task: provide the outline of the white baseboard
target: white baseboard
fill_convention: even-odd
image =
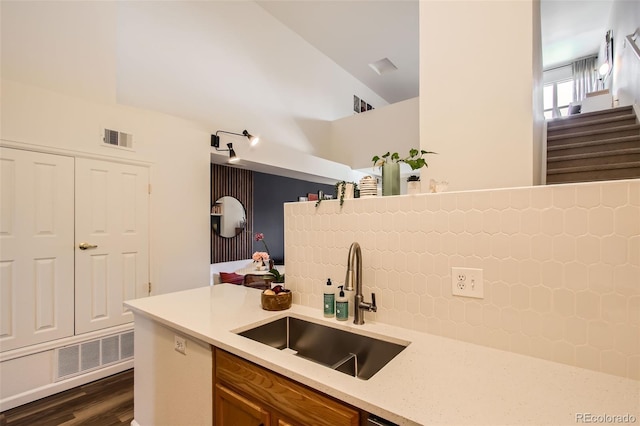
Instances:
[[[14,359],[52,350],[58,348],[75,344],[115,334],[119,334],[133,329],[133,321],[126,324],[107,328],[75,336],[72,336],[38,344],[28,346],[0,353],[0,363]]]
[[[130,359],[121,363],[111,365],[101,369],[92,371],[86,374],[79,375],[63,381],[52,383],[15,395],[10,396],[4,399],[0,400],[0,412],[5,411],[36,400],[42,398],[100,379],[130,369],[134,367],[134,360]]]

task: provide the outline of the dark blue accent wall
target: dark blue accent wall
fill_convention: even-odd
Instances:
[[[334,185],[322,184],[262,173],[254,172],[253,177],[254,182],[253,213],[253,233],[263,232],[272,259],[278,264],[284,264],[284,213],[283,206],[285,202],[297,202],[299,196],[305,196],[309,193],[316,193],[320,190],[327,194],[334,194]],[[253,240],[254,251],[264,251],[263,243]]]

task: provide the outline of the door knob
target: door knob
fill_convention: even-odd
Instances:
[[[82,250],[93,249],[91,248],[96,248],[99,246],[91,244],[84,242],[79,244],[79,248]]]

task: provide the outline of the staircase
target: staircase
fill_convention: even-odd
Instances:
[[[632,106],[628,106],[581,114],[547,121],[547,184],[640,178],[640,123],[636,117]]]

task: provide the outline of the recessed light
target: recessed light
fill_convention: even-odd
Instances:
[[[380,75],[397,70],[397,68],[388,58],[384,58],[369,64],[370,67],[379,75]]]

